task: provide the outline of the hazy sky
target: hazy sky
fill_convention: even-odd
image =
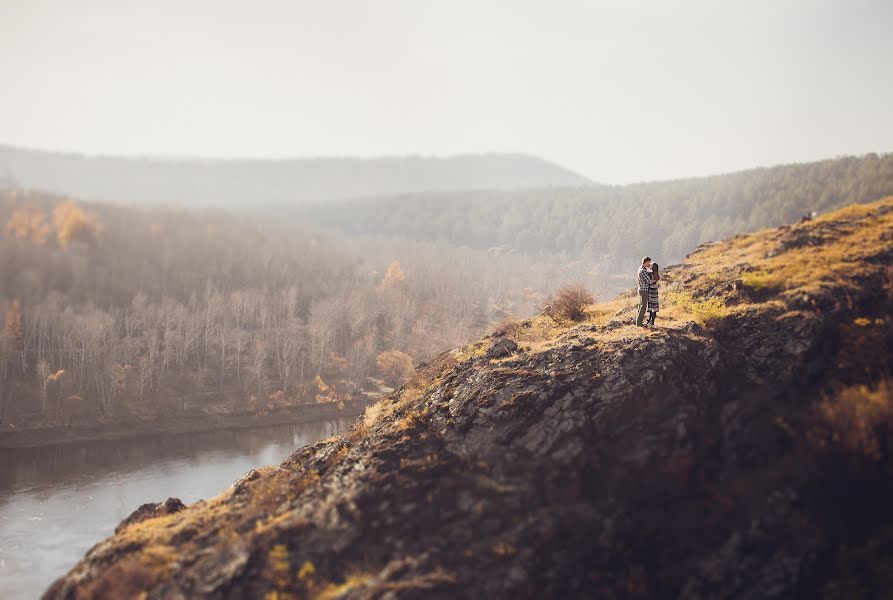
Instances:
[[[520,151],[541,155],[599,181],[615,183],[703,174],[855,153],[893,151],[893,0],[606,1],[322,0],[315,2],[147,0],[0,0],[0,143],[103,154],[284,157]]]

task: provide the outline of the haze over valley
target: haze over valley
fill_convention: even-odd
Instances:
[[[237,599],[676,598],[873,598],[890,589],[893,484],[893,95],[893,5],[887,0],[470,1],[161,0],[142,2],[4,0],[0,5],[0,587],[2,600]]]

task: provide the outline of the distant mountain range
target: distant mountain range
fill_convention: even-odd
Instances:
[[[97,201],[179,204],[197,206],[210,205],[236,207],[251,205],[291,205],[359,197],[456,190],[493,189],[497,190],[540,187],[586,186],[592,184],[589,180],[567,169],[531,155],[507,153],[457,155],[452,157],[321,158],[276,160],[218,159],[129,158],[52,152],[0,145],[0,182]]]

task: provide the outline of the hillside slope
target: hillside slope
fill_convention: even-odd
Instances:
[[[501,246],[526,254],[559,253],[594,261],[607,257],[604,271],[616,272],[617,263],[635,269],[635,258],[649,252],[677,262],[692,248],[702,242],[792,222],[809,213],[821,214],[850,204],[869,202],[893,195],[893,152],[761,168],[714,176],[616,186],[596,185],[572,189],[480,190],[443,192],[361,199],[301,207],[290,213],[304,221],[352,236],[366,236],[427,241],[486,248]]]
[[[683,598],[862,597],[890,588],[893,402],[887,377],[893,368],[893,269],[893,198],[873,204],[847,208],[817,220],[700,247],[681,265],[666,270],[659,330],[631,327],[633,294],[590,308],[584,324],[560,324],[543,317],[503,325],[486,338],[442,356],[419,369],[414,380],[368,411],[350,434],[300,449],[280,465],[250,472],[218,497],[185,508],[176,501],[143,507],[48,591],[46,598],[126,597],[303,598],[679,597]]]
[[[587,179],[564,168],[534,156],[519,154],[485,154],[442,157],[328,158],[272,160],[226,160],[129,158],[40,151],[0,145],[0,186],[5,178],[23,187],[39,189],[92,200],[139,203],[180,203],[188,205],[243,207],[283,204],[288,205],[385,194],[401,194],[440,190],[487,189],[589,185]]]

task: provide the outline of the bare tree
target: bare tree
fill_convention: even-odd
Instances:
[[[36,368],[36,375],[41,387],[41,395],[42,399],[41,412],[44,418],[46,414],[47,394],[47,386],[49,382],[49,378],[52,372],[49,363],[43,359],[39,359]]]

